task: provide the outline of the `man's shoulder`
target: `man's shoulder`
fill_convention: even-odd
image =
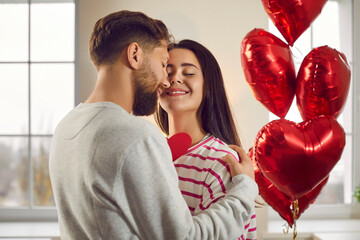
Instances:
[[[143,142],[147,139],[152,139],[149,141],[160,142],[165,138],[160,131],[154,124],[147,120],[130,114],[124,111],[117,111],[113,109],[106,109],[101,113],[100,120],[96,125],[97,131],[96,135],[99,136],[100,134],[102,139],[106,139],[103,144],[110,144],[115,147],[120,147],[127,146]]]
[[[133,136],[158,133],[159,131],[157,127],[153,124],[146,120],[140,117],[135,116],[118,107],[108,107],[102,108],[102,112],[99,115],[100,120],[99,123],[99,127],[103,129],[108,129],[117,133],[121,133],[123,134],[127,132],[131,132]]]
[[[118,119],[114,119],[114,121],[110,122],[109,123],[110,126],[113,126],[117,128],[118,133],[122,134],[129,135],[132,137],[152,136],[157,137],[162,136],[162,135],[159,129],[152,123],[147,120],[143,119],[143,118],[130,115],[125,118],[120,120]]]
[[[107,102],[101,102],[103,103],[85,104],[81,104],[68,113],[63,120],[59,124],[55,136],[64,139],[73,139],[81,134],[84,137],[90,139],[103,139],[108,145],[109,141],[114,141],[113,145],[118,141],[130,141],[132,140],[136,141],[146,136],[163,137],[158,128],[153,124],[147,120],[130,114],[116,104]]]

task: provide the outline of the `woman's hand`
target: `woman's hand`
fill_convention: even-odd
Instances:
[[[250,158],[242,148],[238,146],[234,145],[230,145],[228,146],[237,152],[239,156],[240,162],[239,162],[230,154],[228,154],[221,159],[226,162],[229,166],[230,168],[232,178],[233,177],[240,174],[245,174],[252,178],[253,180],[255,179],[255,175],[252,163]]]

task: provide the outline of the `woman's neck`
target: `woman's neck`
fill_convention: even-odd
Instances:
[[[204,137],[206,134],[202,129],[200,121],[197,119],[196,114],[192,113],[182,113],[180,114],[176,114],[174,115],[168,114],[169,124],[169,135],[170,137],[178,133],[183,132],[189,134],[192,140],[191,146],[193,146],[200,142]]]

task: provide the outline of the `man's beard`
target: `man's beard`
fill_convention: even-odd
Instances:
[[[154,113],[156,108],[158,99],[157,92],[158,86],[156,87],[153,85],[158,82],[159,82],[154,72],[153,72],[147,59],[146,59],[144,63],[142,68],[135,72],[134,81],[134,87],[135,91],[134,96],[134,102],[132,111],[135,116],[146,116],[150,115]]]

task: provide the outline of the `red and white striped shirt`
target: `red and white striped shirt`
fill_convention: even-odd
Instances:
[[[175,166],[179,177],[179,187],[185,200],[186,201],[191,212],[194,215],[210,207],[211,204],[217,201],[225,195],[228,189],[232,187],[231,177],[229,167],[220,159],[228,153],[232,154],[238,160],[238,154],[219,139],[209,134],[207,134],[201,142],[191,148],[183,155],[174,161]],[[257,239],[256,228],[256,216],[254,211],[251,218],[245,225],[244,234],[237,239],[243,240],[248,239],[248,240]]]

